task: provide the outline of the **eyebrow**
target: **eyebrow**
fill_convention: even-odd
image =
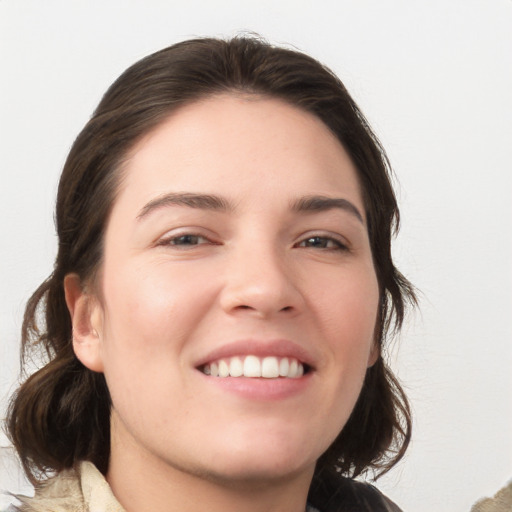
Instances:
[[[228,200],[220,196],[210,194],[182,193],[167,193],[157,197],[145,204],[138,214],[137,219],[139,220],[147,216],[154,211],[169,206],[184,206],[196,209],[200,209],[225,212],[233,211],[235,208]],[[292,210],[303,213],[325,211],[333,209],[341,209],[355,216],[360,222],[364,224],[363,216],[357,207],[349,201],[343,198],[333,198],[325,196],[306,196],[298,199],[292,203]]]
[[[325,196],[307,196],[299,199],[292,204],[292,210],[299,212],[314,212],[325,211],[333,209],[341,209],[355,216],[360,222],[364,224],[364,219],[359,209],[351,202],[343,198],[333,198]]]
[[[183,193],[167,193],[155,198],[147,203],[140,211],[137,216],[138,221],[154,211],[164,207],[173,206],[184,206],[192,208],[226,212],[235,209],[226,199],[219,196],[207,194]]]

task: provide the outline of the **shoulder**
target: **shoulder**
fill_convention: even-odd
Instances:
[[[16,497],[20,504],[15,510],[22,512],[85,512],[84,504],[79,480],[79,476],[76,470],[66,470],[36,486],[34,497],[20,496]]]
[[[480,500],[472,506],[471,512],[510,512],[512,509],[512,479],[508,484],[495,494],[493,498],[487,498]]]
[[[369,484],[342,477],[340,476],[336,478],[330,476],[320,481],[316,479],[309,496],[309,503],[320,512],[402,512],[400,508],[392,501],[381,493],[378,489]]]
[[[103,475],[89,462],[83,462],[75,469],[63,471],[56,476],[49,479],[35,488],[35,494],[32,498],[20,496],[16,497],[22,504],[16,509],[21,512],[124,512],[121,506],[114,497],[110,488]]]

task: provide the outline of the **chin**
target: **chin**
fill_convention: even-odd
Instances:
[[[253,488],[256,486],[264,487],[270,483],[274,484],[280,480],[285,481],[295,478],[300,475],[307,474],[312,477],[315,466],[315,461],[309,463],[294,461],[289,464],[283,463],[274,459],[275,460],[259,461],[247,461],[243,464],[238,462],[221,466],[217,465],[211,469],[204,468],[194,473],[198,476],[207,480],[227,486],[234,487],[242,487],[247,486]]]
[[[217,455],[213,457],[210,464],[204,465],[201,471],[207,479],[226,483],[230,482],[235,485],[245,483],[255,484],[259,482],[263,485],[268,482],[293,478],[300,474],[307,473],[313,474],[317,458],[313,454],[308,454],[304,446],[300,447],[294,447],[273,444],[264,446],[260,443],[255,443],[250,446],[239,448],[234,445],[221,456]]]

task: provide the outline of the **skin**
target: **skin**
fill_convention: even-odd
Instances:
[[[111,461],[107,478],[117,498],[128,511],[192,510],[303,511],[316,460],[334,440],[346,422],[358,396],[366,370],[379,356],[373,340],[380,296],[368,238],[363,201],[355,169],[347,153],[323,123],[314,116],[277,100],[250,96],[222,95],[189,105],[177,111],[134,147],[124,167],[122,183],[107,226],[98,293],[83,288],[76,275],[66,276],[65,290],[74,328],[74,349],[79,359],[92,370],[105,373],[113,403]],[[284,391],[278,394],[267,379],[238,378],[231,389],[227,380],[204,375],[198,367],[215,351],[233,342],[270,353],[281,339],[306,354],[307,374],[291,383],[281,381]],[[200,204],[197,208],[163,195],[181,193],[221,196],[223,208]],[[346,200],[332,208],[297,209],[300,199],[311,195]]]

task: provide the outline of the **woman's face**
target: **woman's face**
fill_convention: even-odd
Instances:
[[[354,166],[342,146],[320,120],[279,100],[224,95],[197,102],[176,112],[135,146],[123,170],[123,180],[106,230],[99,299],[88,303],[92,331],[90,344],[74,343],[77,354],[88,367],[104,372],[113,401],[113,454],[117,444],[146,464],[164,464],[187,473],[227,479],[276,478],[292,472],[312,472],[317,458],[328,448],[348,419],[360,391],[366,369],[375,359],[374,333],[380,296],[368,239],[363,201]]]

